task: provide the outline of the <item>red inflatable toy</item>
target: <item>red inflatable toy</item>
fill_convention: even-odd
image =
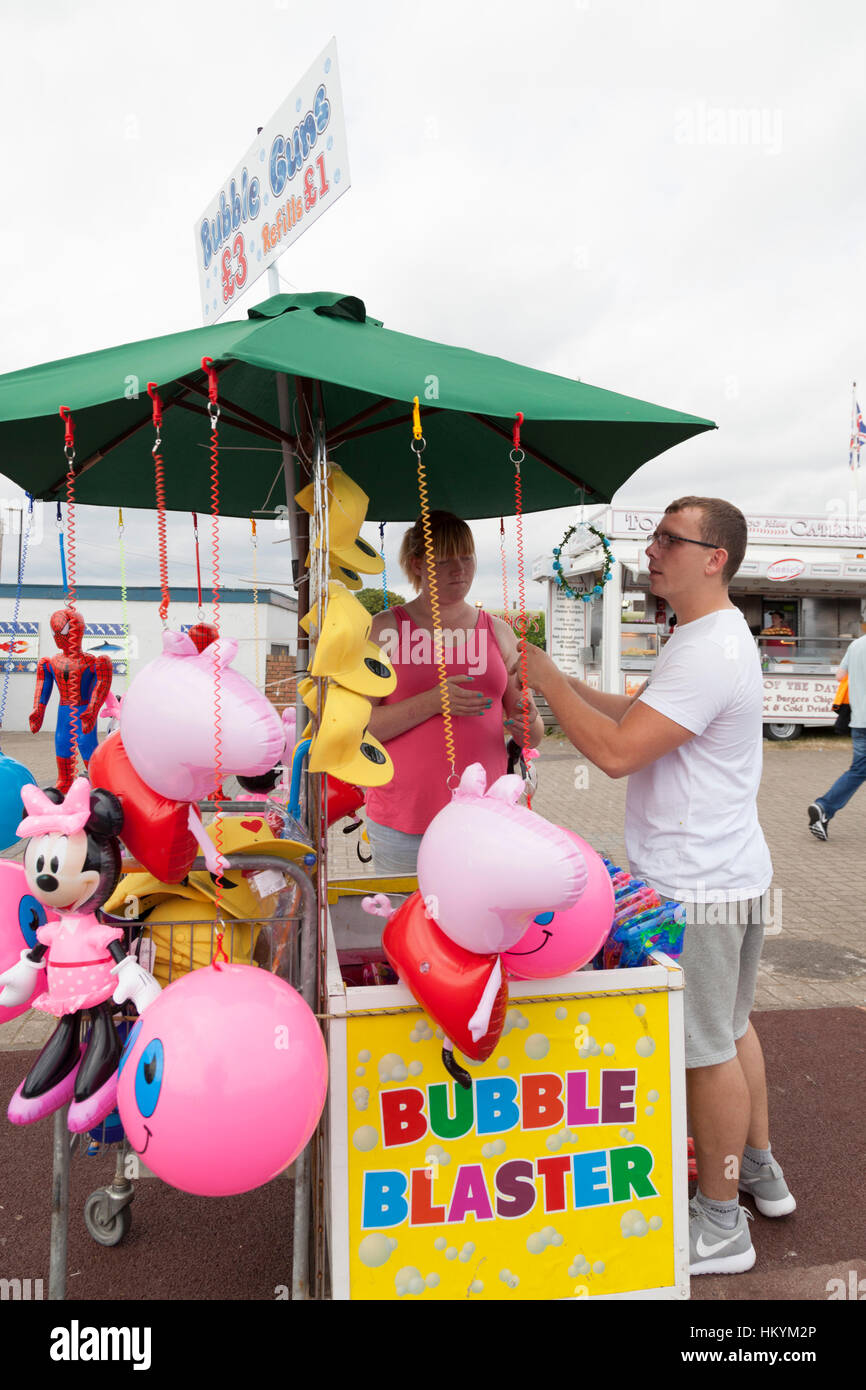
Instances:
[[[327,823],[328,827],[346,816],[354,815],[365,802],[365,791],[361,788],[345,782],[329,774],[326,776],[327,798]]]
[[[475,1042],[468,1027],[499,958],[496,953],[480,955],[466,950],[449,939],[428,914],[420,892],[416,892],[401,905],[387,923],[383,935],[383,945],[388,961],[433,1021],[439,1025],[457,1050],[473,1060],[485,1061],[496,1048],[504,1025],[508,996],[504,970],[492,1009],[487,1032]]]
[[[131,854],[146,870],[163,883],[180,883],[189,871],[199,851],[199,847],[188,826],[190,804],[163,797],[143,782],[131,764],[122,743],[120,732],[116,730],[99,746],[91,758],[89,772],[94,784],[112,792],[121,802],[123,809],[123,841]]]

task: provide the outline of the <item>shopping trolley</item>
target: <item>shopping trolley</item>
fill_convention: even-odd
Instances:
[[[191,969],[202,968],[215,957],[218,930],[222,929],[223,947],[231,963],[253,965],[276,974],[304,994],[308,992],[305,976],[305,958],[315,946],[316,920],[316,892],[306,866],[281,857],[241,852],[227,856],[227,872],[275,870],[283,876],[284,887],[279,891],[272,915],[253,919],[226,918],[220,923],[211,917],[177,922],[160,921],[160,941],[155,943],[147,920],[113,919],[125,930],[127,947],[166,984]],[[64,1300],[66,1286],[70,1159],[75,1152],[100,1147],[116,1149],[114,1175],[111,1182],[89,1194],[84,1205],[84,1223],[93,1240],[106,1247],[119,1244],[131,1228],[137,1156],[133,1154],[117,1119],[111,1116],[88,1135],[70,1135],[66,1126],[67,1105],[54,1118],[51,1234],[48,1299]],[[118,1025],[123,1033],[133,1026],[138,1014],[124,1011]],[[296,1175],[295,1206],[299,1205],[298,1183],[306,1181],[306,1172]],[[206,868],[203,859],[191,866],[196,870]]]

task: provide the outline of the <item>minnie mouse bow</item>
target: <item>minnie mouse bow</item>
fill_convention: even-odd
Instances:
[[[52,833],[70,835],[84,828],[91,814],[90,798],[91,788],[88,778],[80,777],[74,781],[63,802],[57,805],[39,788],[30,784],[23,788],[21,794],[24,805],[29,814],[18,826],[16,833],[19,837],[30,837],[41,834]]]

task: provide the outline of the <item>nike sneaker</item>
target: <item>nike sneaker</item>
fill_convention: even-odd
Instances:
[[[777,1217],[792,1213],[796,1208],[796,1201],[787,1186],[780,1165],[773,1160],[769,1163],[758,1165],[750,1163],[745,1157],[742,1164],[738,1186],[741,1192],[752,1196],[759,1212],[764,1216]]]
[[[690,1218],[690,1276],[709,1274],[733,1274],[746,1272],[753,1267],[756,1257],[747,1222],[753,1219],[750,1212],[739,1207],[737,1225],[732,1229],[724,1228],[713,1221],[711,1216],[693,1199],[689,1202]]]

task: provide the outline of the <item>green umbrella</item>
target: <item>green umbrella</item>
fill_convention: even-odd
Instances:
[[[166,409],[163,433],[167,508],[205,511],[210,507],[209,429],[203,356],[213,358],[219,372],[220,509],[223,515],[248,516],[282,502],[283,446],[307,448],[313,419],[323,420],[328,451],[370,496],[369,517],[383,520],[408,519],[419,511],[416,460],[410,449],[412,399],[420,397],[430,504],[472,519],[513,511],[514,470],[509,458],[515,414],[523,412],[523,508],[530,511],[608,500],[639,466],[683,440],[714,427],[712,422],[486,355],[389,331],[355,297],[323,293],[274,296],[251,309],[247,321],[225,323],[99,351],[0,376],[0,471],[41,500],[63,499],[66,471],[59,406],[69,406],[75,422],[76,501],[83,504],[152,508],[154,504],[151,409],[146,383],[156,381]],[[280,430],[276,375],[288,377],[290,415]]]

